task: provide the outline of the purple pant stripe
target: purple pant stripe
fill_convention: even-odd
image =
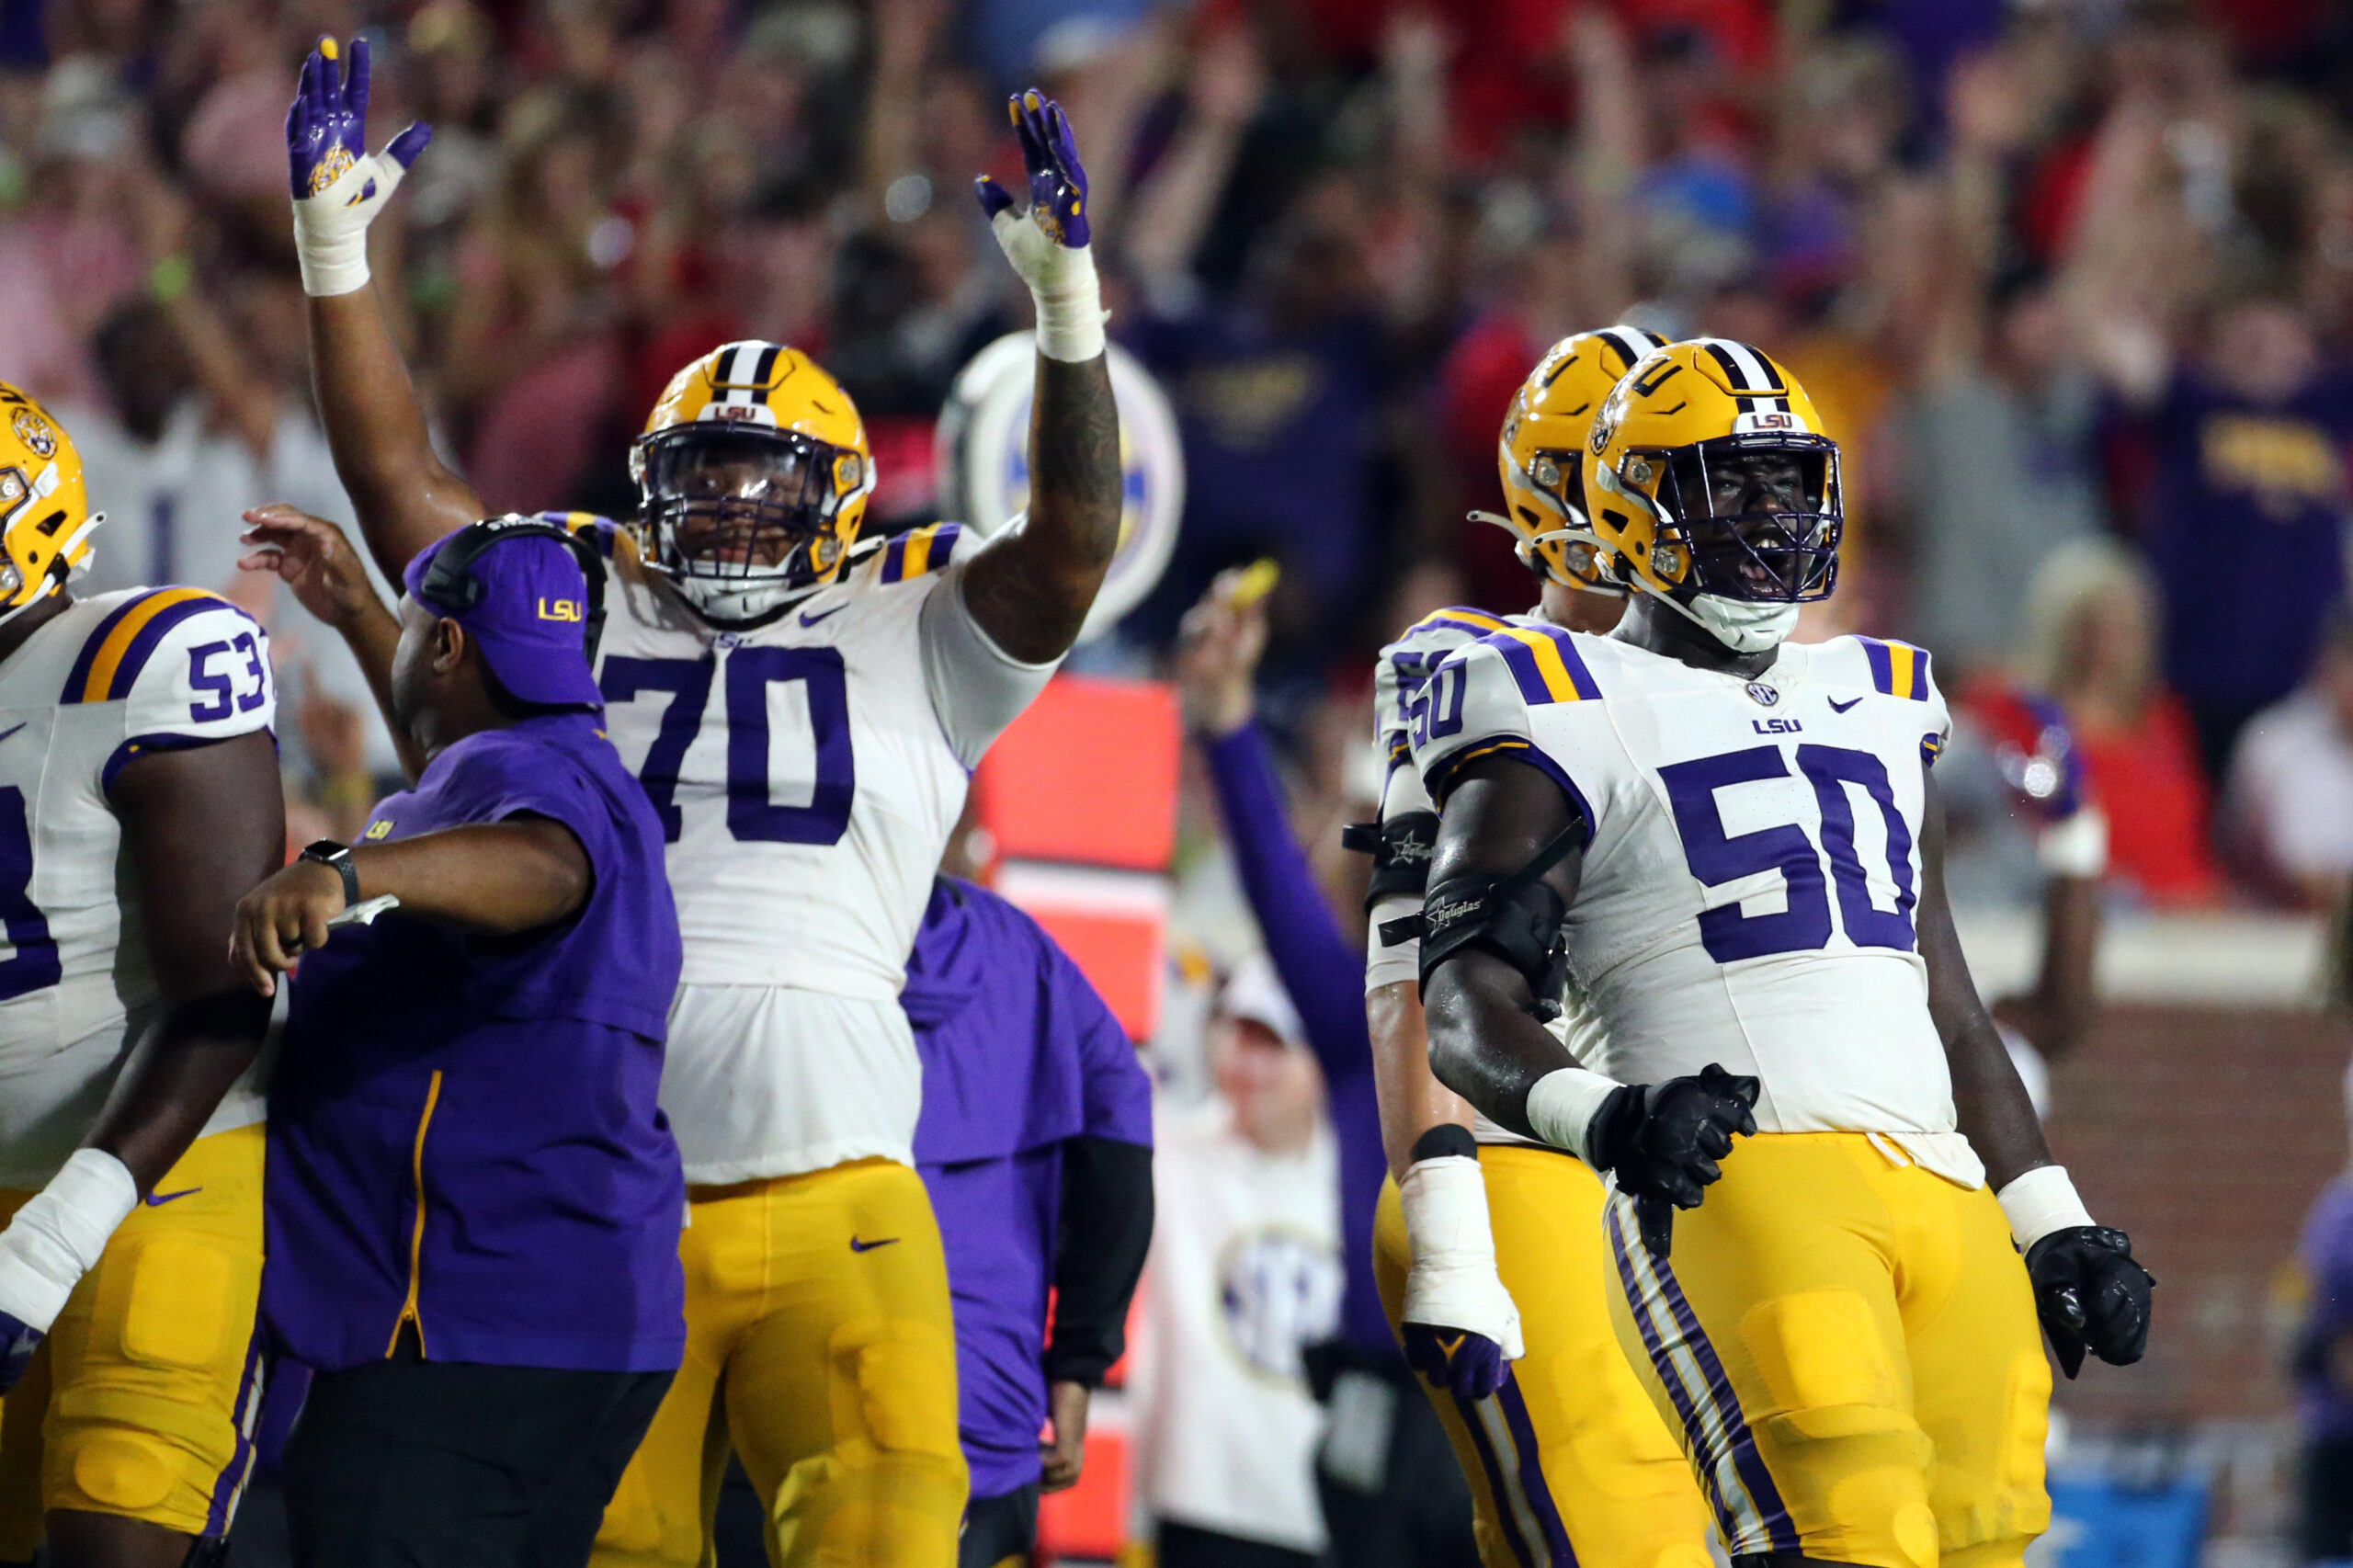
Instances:
[[[1733,1463],[1765,1522],[1774,1551],[1798,1551],[1803,1548],[1799,1534],[1756,1446],[1735,1392],[1711,1344],[1692,1310],[1667,1259],[1654,1259],[1654,1263],[1665,1290],[1667,1304],[1708,1381],[1711,1400],[1725,1416]]]
[[[1705,1426],[1644,1306],[1643,1286],[1630,1253],[1621,1204],[1613,1200],[1606,1209],[1606,1223],[1623,1288],[1646,1352],[1678,1415],[1690,1446],[1698,1477],[1727,1541],[1738,1540],[1738,1525],[1722,1491],[1711,1445]]]
[[[1495,1396],[1518,1451],[1518,1476],[1524,1493],[1544,1532],[1553,1568],[1577,1568],[1577,1559],[1542,1471],[1540,1449],[1523,1395],[1515,1376],[1508,1373]]]
[[[203,1534],[210,1539],[225,1533],[232,1520],[235,1501],[252,1466],[254,1455],[252,1430],[263,1386],[264,1340],[257,1324],[251,1335],[232,1416],[234,1442],[233,1455],[216,1481],[208,1509]]]
[[[1536,1568],[1528,1542],[1523,1538],[1517,1522],[1500,1462],[1489,1441],[1475,1402],[1454,1395],[1454,1403],[1479,1457],[1483,1471],[1499,1528],[1520,1568]]]

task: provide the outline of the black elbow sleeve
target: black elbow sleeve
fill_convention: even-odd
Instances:
[[[1428,872],[1437,840],[1440,818],[1435,812],[1412,812],[1377,823],[1349,824],[1343,830],[1343,846],[1373,857],[1373,870],[1364,899],[1368,913],[1384,900],[1399,896],[1421,897],[1426,892]]]

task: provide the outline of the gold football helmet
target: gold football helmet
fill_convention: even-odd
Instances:
[[[67,432],[28,395],[13,386],[0,382],[0,413],[6,422],[0,429],[0,622],[59,589],[91,557],[90,535],[104,518],[90,512],[82,462]]]
[[[801,351],[774,343],[741,340],[714,349],[678,371],[657,402],[631,453],[631,471],[642,492],[639,542],[643,560],[671,580],[708,621],[738,626],[764,622],[810,588],[835,578],[848,556],[874,484],[874,467],[859,413],[841,385]]]
[[[1639,328],[1619,326],[1571,335],[1555,344],[1533,369],[1511,402],[1499,438],[1497,460],[1506,513],[1472,512],[1472,518],[1499,524],[1515,537],[1515,554],[1538,575],[1581,589],[1619,597],[1627,590],[1602,572],[1598,543],[1587,521],[1581,474],[1593,415],[1626,370],[1666,341]]]
[[[1828,597],[1835,586],[1843,525],[1838,455],[1805,391],[1771,358],[1748,344],[1703,337],[1666,347],[1643,358],[1613,389],[1592,423],[1584,472],[1586,508],[1609,574],[1692,613],[1694,601],[1705,597],[1750,604],[1791,605]]]

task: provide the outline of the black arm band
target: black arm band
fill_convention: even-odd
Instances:
[[[1411,1157],[1415,1163],[1442,1157],[1459,1157],[1478,1158],[1478,1146],[1472,1131],[1452,1122],[1442,1122],[1429,1128],[1417,1139],[1411,1151]]]
[[[1531,992],[1533,1015],[1547,1022],[1560,1015],[1559,998],[1568,974],[1563,931],[1567,911],[1564,901],[1542,880],[1554,865],[1586,839],[1588,830],[1581,814],[1574,814],[1567,826],[1519,869],[1502,877],[1473,875],[1456,877],[1428,891],[1422,914],[1381,924],[1379,936],[1386,946],[1419,937],[1419,984],[1424,993],[1436,969],[1456,952],[1475,946],[1495,953],[1521,973]]]
[[[1421,897],[1427,891],[1427,875],[1437,839],[1440,818],[1433,812],[1412,812],[1375,824],[1348,824],[1343,830],[1344,847],[1373,856],[1373,869],[1364,903],[1368,913],[1386,899],[1400,896]]]
[[[1062,1197],[1054,1278],[1056,1297],[1051,1335],[1042,1363],[1047,1380],[1097,1385],[1125,1351],[1125,1318],[1149,1248],[1154,1221],[1151,1149],[1106,1137],[1078,1137],[1063,1144]]]

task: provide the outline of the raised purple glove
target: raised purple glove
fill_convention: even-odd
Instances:
[[[1029,194],[1029,216],[1057,245],[1074,249],[1089,245],[1092,231],[1085,209],[1088,183],[1063,108],[1033,88],[1008,99],[1008,113],[1023,153]],[[983,175],[976,179],[976,194],[984,211],[992,220],[1014,208],[1014,197],[991,177]]]
[[[1465,1400],[1478,1400],[1495,1393],[1506,1378],[1509,1364],[1502,1346],[1487,1336],[1463,1330],[1407,1322],[1402,1330],[1406,1365],[1435,1387]]]
[[[352,40],[347,63],[335,40],[325,37],[306,59],[301,68],[297,95],[286,122],[291,193],[297,199],[319,195],[366,154],[366,127],[370,70],[369,46],[364,38]],[[420,122],[412,124],[393,138],[383,153],[405,171],[432,138],[432,127]],[[353,199],[361,202],[377,194],[370,184]]]

